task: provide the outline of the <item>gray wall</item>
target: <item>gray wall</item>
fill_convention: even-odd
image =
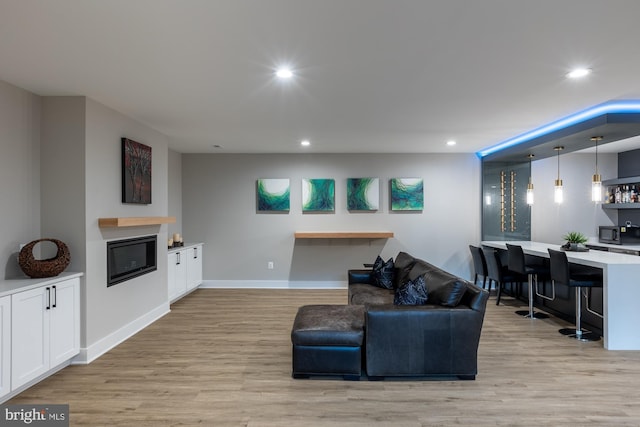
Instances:
[[[166,248],[167,226],[128,227],[123,229],[100,229],[97,222],[99,217],[140,216],[167,216],[168,156],[168,141],[166,136],[120,113],[87,98],[86,121],[86,235],[87,253],[86,276],[86,328],[86,347],[93,344],[166,303],[168,299],[167,278],[167,252]],[[106,244],[108,240],[158,234],[158,270],[108,288],[106,284]],[[121,137],[126,137],[152,147],[152,205],[121,204]]]
[[[579,231],[589,237],[597,237],[597,225],[611,225],[617,222],[617,218],[613,219],[602,209],[601,205],[591,202],[591,182],[595,169],[595,157],[591,154],[572,153],[560,156],[560,176],[563,181],[564,193],[564,203],[560,205],[554,203],[553,199],[554,183],[558,173],[558,165],[556,156],[549,158],[532,162],[532,176],[535,192],[535,203],[532,209],[532,241],[536,241],[559,244],[564,243],[562,236],[571,231]],[[599,154],[598,158],[599,170],[603,180],[617,178],[617,154]],[[608,214],[615,215],[615,211]]]
[[[58,237],[69,245],[72,256],[71,270],[85,272],[84,285],[81,291],[82,304],[81,319],[81,347],[86,350],[102,340],[108,341],[101,349],[118,340],[116,336],[140,319],[167,304],[166,226],[131,227],[122,229],[100,229],[97,222],[100,217],[137,216],[167,216],[168,158],[168,144],[165,136],[103,105],[84,97],[44,97],[42,120],[42,233]],[[139,236],[158,233],[158,269],[154,272],[107,288],[106,256],[106,241]],[[121,203],[121,137],[127,137],[152,147],[152,205],[130,205]]]
[[[41,221],[43,237],[58,238],[68,245],[71,255],[71,263],[67,270],[84,272],[86,268],[86,235],[84,227],[86,198],[85,189],[85,119],[86,97],[43,97],[41,164],[42,216]]]
[[[41,98],[4,82],[0,81],[0,236],[0,278],[8,279],[24,276],[17,263],[17,255],[20,245],[40,238],[40,133]]]
[[[169,149],[168,154],[168,216],[176,216],[176,222],[168,225],[168,236],[173,236],[174,233],[182,233],[182,158],[182,154]]]
[[[471,265],[468,244],[477,243],[480,235],[479,195],[480,187],[480,162],[474,154],[316,154],[310,155],[184,154],[182,169],[183,228],[186,240],[204,242],[204,279],[234,283],[239,286],[248,281],[331,282],[346,281],[346,269],[362,267],[362,263],[372,262],[380,252],[387,259],[403,250],[469,279]],[[389,177],[420,177],[424,179],[425,207],[423,213],[389,212]],[[301,212],[301,178],[334,178],[336,182],[336,210],[334,214],[310,214]],[[256,182],[257,178],[291,178],[291,211],[286,214],[256,213]],[[380,210],[375,213],[349,213],[346,209],[346,180],[350,177],[380,177]],[[294,231],[380,231],[394,231],[395,238],[387,240],[294,240]],[[274,270],[267,270],[267,261],[274,261]]]

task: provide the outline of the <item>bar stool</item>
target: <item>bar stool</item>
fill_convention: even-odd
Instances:
[[[535,281],[535,293],[543,298],[550,300],[555,299],[555,288],[553,288],[553,297],[548,297],[538,292],[538,279],[547,280],[549,277],[549,268],[543,265],[527,265],[525,261],[525,255],[521,246],[518,245],[506,244],[508,257],[508,269],[512,272],[527,276],[528,280],[528,288],[529,310],[516,311],[516,314],[532,319],[548,318],[548,314],[534,312],[533,304],[534,296],[533,282]]]
[[[580,341],[597,341],[601,338],[593,332],[581,329],[581,309],[582,289],[585,288],[589,294],[587,297],[587,302],[585,309],[589,312],[603,319],[603,314],[596,312],[589,307],[589,302],[591,289],[595,287],[602,287],[602,276],[596,273],[573,270],[572,272],[565,252],[548,249],[550,257],[550,267],[551,279],[556,282],[575,288],[576,293],[575,297],[576,301],[576,328],[564,328],[559,330],[560,333],[576,339]]]
[[[478,276],[483,276],[482,288],[485,289],[486,282],[488,277],[487,270],[487,264],[483,253],[480,248],[472,245],[469,245],[474,265],[474,279],[473,283],[477,285]],[[491,279],[489,279],[489,291],[491,288]]]
[[[504,288],[505,283],[518,283],[520,286],[526,280],[524,276],[510,271],[504,266],[503,266],[498,253],[495,249],[489,248],[482,248],[482,252],[486,261],[488,277],[491,283],[492,280],[496,282],[497,296],[496,305],[499,305],[502,291]]]

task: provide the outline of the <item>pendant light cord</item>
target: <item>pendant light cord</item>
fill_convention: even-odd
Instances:
[[[595,139],[595,160],[596,172],[595,170],[596,175],[599,175],[598,168],[598,143],[599,139],[597,136]]]

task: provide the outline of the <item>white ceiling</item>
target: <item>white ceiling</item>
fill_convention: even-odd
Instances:
[[[400,152],[473,152],[588,107],[615,99],[640,99],[640,1],[634,0],[105,0],[0,0],[0,79],[41,95],[84,95],[139,120],[169,136],[172,148],[181,152],[277,153],[292,152]],[[291,63],[296,79],[285,84],[274,79],[273,72],[280,63]],[[563,75],[575,66],[591,67],[594,73],[583,81],[569,81]],[[303,149],[298,145],[302,138],[310,139],[313,146]],[[444,145],[450,138],[459,142],[454,148]]]

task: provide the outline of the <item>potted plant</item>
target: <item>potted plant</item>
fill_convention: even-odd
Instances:
[[[588,240],[586,236],[579,232],[573,231],[567,233],[563,238],[567,243],[561,247],[568,250],[575,251],[579,250],[580,248],[584,248],[584,245]]]

